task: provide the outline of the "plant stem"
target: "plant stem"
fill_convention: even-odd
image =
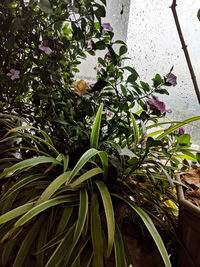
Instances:
[[[187,44],[186,46],[184,39],[180,25],[178,17],[176,10],[176,5],[177,7],[176,0],[173,0],[171,7],[175,22],[178,33],[182,46],[182,48],[184,52],[187,63],[191,76],[195,90],[199,104],[200,102],[200,94],[198,86],[196,79],[196,77],[193,68],[190,58],[187,48]]]

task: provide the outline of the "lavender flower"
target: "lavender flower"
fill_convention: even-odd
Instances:
[[[151,110],[155,110],[155,109],[160,111],[161,113],[165,114],[166,112],[166,110],[165,103],[161,101],[160,102],[156,96],[152,96],[154,97],[152,99],[148,99],[147,102],[147,103],[150,107]]]
[[[52,53],[51,47],[50,49],[48,46],[44,46],[40,45],[39,48],[40,50],[44,51],[44,53],[48,55]]]
[[[109,24],[111,23],[104,23],[102,24],[103,30],[104,34],[105,33],[109,31],[113,32],[113,29],[111,25]]]
[[[177,84],[177,78],[174,74],[170,73],[169,73],[165,76],[167,77],[166,82],[170,83],[172,86],[176,86]]]
[[[104,57],[104,61],[106,58],[110,58],[111,56],[110,52],[107,52]]]
[[[18,70],[12,69],[11,68],[9,73],[7,73],[7,76],[10,76],[11,80],[19,79],[20,77],[19,78],[20,71]]]
[[[92,42],[93,41],[89,40],[87,42],[87,48],[92,50],[93,48]]]
[[[183,126],[182,125],[179,129],[179,134],[182,135],[185,133],[185,130]]]

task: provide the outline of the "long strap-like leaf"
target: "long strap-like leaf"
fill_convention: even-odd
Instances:
[[[103,107],[103,104],[101,104],[97,113],[94,123],[92,130],[91,136],[90,139],[90,144],[91,148],[97,148],[98,146],[99,133],[100,129],[101,119]]]
[[[112,251],[114,240],[115,227],[114,212],[111,197],[109,192],[107,188],[103,182],[98,180],[99,181],[95,181],[96,184],[100,192],[102,199],[104,207],[107,222],[108,238],[108,245],[106,258],[107,257],[108,259]]]
[[[171,267],[171,263],[170,262],[169,257],[164,244],[160,236],[151,219],[144,211],[133,202],[130,200],[122,196],[115,194],[111,194],[115,197],[122,200],[128,204],[131,208],[135,210],[135,211],[141,218],[152,236],[159,250],[164,262],[166,267]]]

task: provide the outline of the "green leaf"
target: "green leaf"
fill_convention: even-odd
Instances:
[[[176,138],[179,145],[190,146],[191,142],[190,144],[190,140],[191,138],[189,134],[184,134]]]
[[[106,217],[107,225],[108,241],[107,256],[108,259],[112,251],[114,241],[115,225],[114,212],[111,197],[109,192],[107,188],[103,182],[101,181],[95,181],[96,184],[100,192],[102,199],[104,207]]]
[[[70,207],[64,207],[61,218],[60,219],[56,232],[56,234],[62,233],[67,225],[71,216],[73,212],[74,207],[68,206]]]
[[[3,266],[9,266],[10,255],[11,254],[13,253],[13,250],[15,246],[17,241],[19,240],[16,239],[12,239],[10,240],[5,244],[3,248],[3,252],[1,256],[1,262]]]
[[[199,20],[200,22],[200,10],[199,8],[197,15],[197,17]]]
[[[159,250],[164,262],[166,267],[171,267],[171,264],[164,244],[160,236],[151,219],[145,212],[132,201],[122,196],[115,194],[111,194],[115,197],[122,200],[128,204],[141,218],[152,236]]]
[[[122,200],[128,204],[140,217],[143,221],[150,233],[153,238],[162,257],[166,267],[171,267],[171,265],[167,251],[163,242],[160,236],[151,219],[145,212],[132,201],[122,196],[116,194],[112,194],[113,196]]]
[[[127,89],[124,85],[120,85],[123,95],[126,96],[127,94]]]
[[[80,201],[78,219],[76,223],[76,224],[73,236],[71,236],[68,234],[65,236],[60,244],[56,249],[51,257],[47,263],[45,267],[53,267],[57,266],[65,257],[65,262],[67,265],[71,255],[71,254],[79,239],[82,233],[86,219],[88,212],[88,195],[86,190],[81,190],[80,193]]]
[[[103,245],[102,230],[101,221],[99,213],[99,204],[98,199],[96,194],[95,193],[92,195],[91,206],[91,231],[92,241],[94,256],[93,262],[93,266],[99,267],[103,267],[104,266],[103,259]]]
[[[131,118],[133,125],[134,137],[134,141],[136,145],[138,144],[139,136],[139,134],[136,122],[134,117],[132,113],[130,113]]]
[[[137,80],[138,76],[137,72],[134,73],[128,76],[127,81],[127,83],[133,83]]]
[[[132,152],[132,151],[125,147],[126,148],[121,149],[120,155],[124,155],[130,157],[137,157],[137,155]]]
[[[93,148],[97,148],[98,146],[98,142],[100,129],[101,119],[103,107],[103,103],[102,103],[99,108],[94,122],[91,134],[90,141],[90,146]]]
[[[77,198],[76,195],[70,195],[66,196],[62,196],[52,199],[46,201],[34,207],[30,210],[15,223],[14,227],[16,228],[21,226],[38,214],[39,214],[49,208],[60,204],[69,202],[69,203],[73,202],[78,199]]]
[[[34,224],[31,228],[31,229],[26,236],[21,245],[17,255],[14,262],[13,267],[18,267],[25,266],[24,263],[26,259],[26,258],[29,254],[30,251],[33,246],[33,243],[35,239],[36,239],[41,228],[40,228],[43,223],[45,223],[46,216],[40,216],[39,218]]]
[[[152,79],[154,83],[154,87],[158,87],[159,85],[163,83],[163,81],[162,77],[158,74],[157,73],[154,79]]]
[[[69,177],[71,173],[71,171],[67,171],[69,172],[66,172],[60,175],[54,180],[51,183],[45,190],[42,194],[38,200],[36,204],[37,205],[43,202],[48,200],[59,188],[60,186],[66,182]]]
[[[148,83],[141,81],[140,82],[140,83],[145,92],[148,92],[150,89],[150,87]]]
[[[60,243],[57,247],[56,249],[46,264],[45,267],[52,267],[59,266],[60,262],[64,259],[69,248],[69,244],[73,243],[72,242],[73,236],[73,234],[75,223],[67,232],[63,238],[62,239]]]
[[[75,246],[82,233],[86,220],[86,219],[88,212],[88,195],[86,190],[85,189],[80,191],[80,200],[79,209],[78,218],[74,233],[72,246],[71,249],[72,250]],[[69,255],[67,256],[70,256],[70,252]]]
[[[94,168],[88,171],[75,180],[73,183],[69,184],[69,187],[72,188],[80,184],[96,175],[103,173],[103,170],[101,168],[97,167],[98,168]]]
[[[184,125],[194,121],[200,120],[200,116],[195,116],[197,117],[193,117],[189,119],[185,120],[184,121],[177,124],[171,127],[165,131],[163,132],[165,133],[163,133],[156,138],[158,140],[162,138],[175,130]]]
[[[53,11],[51,7],[51,5],[49,1],[50,0],[40,0],[39,6],[42,11],[46,13],[51,14],[53,13]]]
[[[106,67],[106,65],[105,60],[104,60],[100,57],[98,57],[98,61],[102,66]]]
[[[126,257],[125,253],[124,244],[121,233],[117,224],[115,224],[115,230],[116,228],[115,233],[114,245],[115,257],[115,266],[118,267],[127,267]]]
[[[0,216],[0,224],[3,224],[23,214],[32,209],[35,203],[36,202],[32,202],[25,204],[12,210],[11,210],[8,212]]]
[[[22,162],[17,163],[9,168],[4,170],[2,174],[1,172],[0,179],[11,173],[16,172],[18,170],[26,168],[30,168],[39,164],[46,163],[54,163],[62,165],[61,164],[61,163],[54,158],[52,157],[39,156],[39,157],[29,159],[21,161]]]
[[[196,155],[197,162],[200,164],[200,152],[197,152]]]
[[[102,159],[101,156],[103,154],[105,154],[105,152],[96,150],[97,149],[92,148],[90,149],[84,153],[75,166],[67,180],[66,185],[68,185],[71,181],[78,173],[81,169],[90,159],[96,155],[99,155],[102,161],[102,163],[103,165],[106,170],[107,168],[107,166],[104,166],[105,165],[105,159]]]
[[[127,50],[127,46],[124,45],[120,47],[119,54],[121,56],[124,54],[126,54],[128,49]]]
[[[44,175],[38,174],[39,175],[36,174],[32,175],[27,175],[25,178],[18,181],[2,196],[1,201],[7,198],[15,192],[22,188],[28,184],[37,180],[45,177]]]
[[[169,95],[169,92],[165,89],[156,89],[155,91],[156,93]]]
[[[96,45],[94,45],[96,50],[105,50],[106,46],[106,45],[103,41],[99,41],[94,44]]]
[[[147,141],[146,142],[146,150],[147,150],[151,147],[155,147],[162,146],[162,142],[160,140],[156,140],[151,137],[148,137]]]
[[[94,13],[95,13],[96,16],[100,21],[101,17],[105,17],[106,15],[105,7],[96,3],[96,6],[98,6],[98,10],[97,8]]]

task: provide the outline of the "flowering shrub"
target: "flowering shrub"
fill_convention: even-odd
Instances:
[[[128,266],[132,263],[126,255],[121,235],[117,225],[121,225],[114,216],[114,210],[120,201],[131,207],[142,219],[156,241],[166,266],[171,266],[164,246],[150,218],[160,227],[171,231],[176,239],[175,226],[176,202],[173,179],[175,171],[184,170],[200,161],[200,154],[190,150],[190,135],[184,132],[184,124],[197,120],[199,117],[188,119],[183,122],[162,121],[168,111],[166,105],[159,98],[161,94],[169,94],[171,88],[177,85],[176,77],[171,71],[164,77],[156,73],[151,85],[139,79],[139,75],[133,67],[124,65],[127,49],[126,44],[120,40],[114,41],[113,27],[107,22],[103,24],[101,20],[105,15],[105,0],[99,1],[86,0],[82,1],[34,0],[27,1],[13,0],[0,2],[0,29],[2,37],[0,59],[0,122],[8,128],[0,143],[0,153],[11,151],[17,152],[19,157],[2,159],[0,179],[5,179],[1,192],[0,207],[2,214],[0,218],[1,229],[0,236],[0,253],[3,266],[8,266],[8,262],[21,267],[33,252],[38,266],[64,266],[80,266],[80,261],[84,258],[85,266],[89,266],[92,260],[94,266],[102,266],[114,250],[116,266]],[[96,50],[104,50],[104,57],[99,57],[96,68],[97,75],[95,84],[74,78],[81,60],[87,58],[87,54],[95,55]],[[23,124],[15,129],[12,125],[17,120]],[[14,143],[5,148],[4,143],[13,139]],[[10,247],[14,247],[17,252],[12,257]],[[104,240],[107,233],[108,243],[105,247]],[[108,226],[105,231],[105,220]]]

